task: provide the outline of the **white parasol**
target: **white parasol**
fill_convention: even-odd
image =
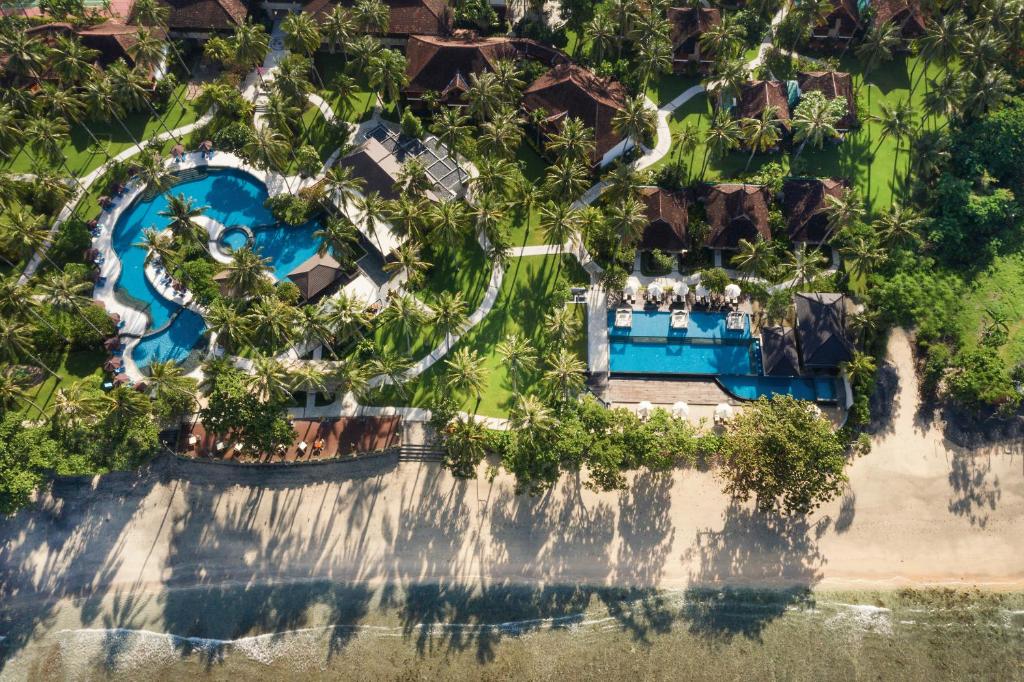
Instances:
[[[738,298],[741,293],[741,289],[736,283],[731,283],[724,288],[724,293],[727,298]]]
[[[682,401],[678,401],[673,404],[672,413],[673,417],[681,419],[686,419],[689,414],[689,408],[687,403]]]

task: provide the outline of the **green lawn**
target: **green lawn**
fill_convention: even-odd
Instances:
[[[584,284],[587,278],[574,259],[566,256],[531,256],[510,261],[496,305],[479,325],[470,330],[452,350],[466,345],[484,357],[488,373],[488,382],[478,409],[479,414],[500,417],[507,416],[514,398],[514,393],[502,359],[495,351],[496,345],[510,333],[519,332],[530,338],[537,347],[542,342],[543,316],[562,302],[555,295],[560,275],[574,284]],[[432,396],[448,393],[444,383],[444,361],[434,365],[417,380],[406,385],[412,395],[410,400],[402,401],[394,387],[373,396],[367,401],[391,405],[406,403],[419,406],[428,405]],[[585,359],[586,340],[585,307],[579,306],[581,333],[576,347],[581,359]],[[541,368],[538,362],[538,372],[525,379],[522,389],[526,392],[535,387],[541,376]],[[461,408],[472,411],[476,407],[474,398],[465,396]]]
[[[180,85],[176,92],[182,103],[172,96],[163,115],[158,118],[152,117],[148,109],[133,114],[124,119],[125,125],[135,138],[143,142],[153,136],[193,122],[199,117],[193,106],[184,100],[185,85]],[[71,126],[69,139],[63,149],[69,169],[77,176],[83,176],[108,160],[95,146],[84,125]],[[90,121],[86,124],[96,138],[105,146],[109,155],[113,156],[134,145],[133,141],[115,119],[108,122]],[[30,172],[35,154],[29,149],[23,147],[12,160],[1,167],[12,172]]]
[[[25,419],[33,420],[52,413],[54,396],[58,388],[65,388],[69,385],[93,379],[100,381],[103,375],[102,367],[107,355],[102,351],[77,351],[65,354],[61,357],[59,365],[51,368],[58,374],[57,378],[50,376],[44,381],[28,390],[28,396],[43,412],[27,403],[23,403],[22,412]]]
[[[659,107],[667,103],[686,90],[693,86],[701,83],[700,78],[694,76],[668,74],[660,76],[656,81],[649,83],[646,92],[649,98],[655,102]]]
[[[369,117],[372,109],[374,93],[366,91],[358,91],[352,94],[347,98],[342,98],[338,92],[332,88],[332,82],[336,76],[344,71],[345,61],[341,54],[320,53],[315,56],[315,65],[323,85],[318,92],[332,107],[337,115],[350,122],[357,123]],[[398,117],[395,109],[392,105],[384,110],[383,115],[387,119],[397,121]]]
[[[972,348],[976,346],[985,327],[991,320],[989,311],[1004,318],[1009,328],[1009,341],[1000,348],[1000,354],[1006,361],[1008,366],[1014,366],[1024,359],[1024,298],[1019,294],[1024,286],[1024,253],[996,257],[991,266],[977,278],[964,298],[957,317],[951,321],[954,332],[963,347]]]

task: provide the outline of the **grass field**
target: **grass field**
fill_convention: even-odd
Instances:
[[[59,365],[51,367],[59,377],[48,376],[44,381],[28,390],[28,397],[37,407],[25,402],[22,405],[21,411],[25,419],[34,420],[52,413],[54,395],[58,388],[65,388],[72,384],[93,379],[99,381],[102,377],[102,366],[106,358],[106,354],[99,350],[93,351],[77,351],[65,354],[61,357]]]
[[[975,348],[986,325],[991,323],[991,314],[1004,318],[1009,329],[1009,341],[999,349],[1008,366],[1013,366],[1024,359],[1024,298],[1019,294],[1024,287],[1024,254],[1014,254],[996,258],[988,269],[977,277],[964,297],[958,316],[951,323],[957,337],[965,348]]]
[[[496,352],[495,346],[510,333],[518,332],[531,339],[536,347],[541,345],[544,315],[563,302],[555,298],[560,275],[575,285],[585,283],[585,277],[575,260],[564,256],[532,256],[512,260],[507,268],[500,293],[494,307],[481,323],[469,331],[451,351],[467,346],[484,358],[488,373],[487,385],[479,405],[470,396],[460,396],[462,409],[471,411],[475,409],[482,415],[505,417],[512,405],[514,393],[502,359]],[[393,387],[369,398],[368,402],[385,405],[410,404],[418,406],[428,405],[433,396],[449,393],[444,386],[444,361],[434,365],[417,380],[406,385],[411,394],[409,401],[402,401]],[[585,314],[583,306],[579,306],[581,333],[575,350],[585,359]],[[539,367],[534,376],[525,378],[523,389],[535,385],[541,374]]]
[[[185,85],[180,85],[175,94],[181,98],[181,105],[173,95],[168,102],[167,109],[160,118],[152,117],[148,109],[132,114],[124,119],[125,125],[135,138],[143,142],[151,137],[165,132],[165,128],[171,130],[192,123],[199,117],[192,105],[184,100]],[[68,167],[75,175],[82,176],[106,162],[106,156],[96,148],[84,125],[71,126],[69,139],[63,148]],[[114,156],[135,144],[117,121],[113,119],[109,122],[87,121],[88,128],[106,149],[108,154]],[[33,166],[32,159],[36,156],[31,150],[23,147],[19,152],[3,169],[18,173],[30,172]]]

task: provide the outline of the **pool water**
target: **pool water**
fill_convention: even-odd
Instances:
[[[250,241],[246,232],[240,229],[234,228],[228,228],[222,232],[220,239],[223,245],[227,246],[232,250],[238,250],[247,246]]]
[[[178,363],[184,361],[196,346],[205,329],[205,324],[201,316],[186,308],[181,310],[173,321],[163,329],[142,338],[133,350],[132,356],[138,367],[145,367],[155,361],[166,361],[171,360]]]
[[[614,327],[614,310],[608,316],[610,367],[611,373],[642,374],[705,375],[715,379],[723,389],[739,399],[754,400],[761,396],[783,394],[806,400],[836,400],[836,382],[826,379],[766,376],[762,374],[758,345],[752,335],[748,316],[743,330],[726,330],[726,314],[691,310],[687,329],[671,329],[669,312],[634,311],[630,328]]]
[[[279,280],[316,252],[317,244],[312,235],[320,226],[315,220],[299,226],[278,225],[270,212],[263,205],[268,196],[265,185],[253,176],[235,169],[210,169],[205,175],[179,182],[166,193],[191,197],[196,206],[206,207],[204,215],[224,225],[244,225],[253,231],[254,249],[270,260],[273,275]],[[182,306],[162,297],[147,280],[144,273],[145,249],[134,245],[142,240],[142,230],[151,227],[161,230],[169,226],[169,219],[158,214],[168,206],[164,193],[147,199],[140,195],[120,216],[113,232],[112,245],[123,266],[116,287],[140,304],[149,317],[148,330],[161,330],[139,342],[133,357],[141,368],[151,361],[150,350],[180,358],[186,357],[206,328],[197,314],[173,316]],[[235,230],[243,247],[246,240],[245,232]],[[172,351],[167,344],[177,344]]]

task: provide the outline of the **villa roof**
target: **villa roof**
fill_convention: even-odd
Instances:
[[[371,137],[352,152],[339,160],[337,164],[351,167],[354,175],[365,179],[365,193],[378,192],[383,199],[397,199],[399,195],[395,188],[400,176],[400,165],[391,153],[377,140]]]
[[[202,32],[232,30],[243,23],[249,12],[248,8],[242,0],[161,0],[170,9],[166,24],[170,30]]]
[[[878,24],[890,22],[896,25],[902,37],[908,39],[922,36],[927,31],[926,19],[921,6],[918,0],[871,0],[871,6],[874,11],[874,21]]]
[[[846,192],[846,187],[840,179],[789,179],[783,185],[783,213],[788,219],[787,227],[791,241],[818,244],[824,243],[829,236],[827,195],[840,199]]]
[[[769,376],[800,376],[800,368],[795,329],[779,326],[761,328],[761,350],[764,373]]]
[[[683,192],[673,192],[657,187],[642,187],[639,191],[641,201],[644,205],[647,222],[637,248],[648,250],[658,249],[666,251],[683,251],[690,247],[687,233],[689,196]]]
[[[622,139],[613,129],[612,120],[616,113],[624,108],[627,96],[624,87],[616,81],[599,77],[589,70],[574,64],[559,64],[533,82],[524,92],[523,105],[528,111],[542,109],[549,115],[544,127],[556,130],[564,119],[572,117],[577,118],[594,131],[596,145],[592,159],[597,162]]]
[[[407,37],[413,35],[446,35],[450,32],[453,20],[452,11],[445,0],[382,0],[389,10],[390,16],[387,35],[394,37]],[[339,4],[346,7],[354,6],[354,0],[342,0],[338,2],[331,0],[308,0],[302,10],[319,19],[332,11],[333,7]]]
[[[856,107],[852,77],[849,73],[832,71],[823,71],[821,72],[800,72],[797,77],[801,93],[815,91],[820,92],[829,100],[841,97],[846,100],[846,113],[838,123],[838,128],[842,130],[848,130],[856,124]]]
[[[134,65],[134,60],[131,55],[132,48],[138,41],[138,34],[142,27],[124,24],[117,21],[111,20],[101,24],[81,29],[77,33],[83,45],[88,48],[98,50],[100,54],[100,63],[105,66],[119,59],[123,59],[130,65]],[[158,37],[163,37],[163,29],[155,28],[150,30]]]
[[[844,295],[839,293],[797,293],[795,297],[797,328],[801,359],[804,367],[812,369],[836,369],[841,363],[851,360],[854,348],[846,335],[846,300]]]
[[[304,300],[309,300],[320,294],[344,274],[342,267],[338,261],[330,254],[315,254],[287,274],[288,278],[297,285]]]
[[[670,40],[675,50],[694,39],[699,40],[700,36],[711,28],[721,23],[721,12],[718,8],[670,7],[667,11],[666,15],[670,25]]]
[[[774,115],[788,132],[791,127],[787,93],[783,83],[779,81],[749,81],[741,87],[737,111],[739,116],[745,118],[759,118],[763,112],[770,107],[774,107]]]
[[[470,74],[493,70],[497,62],[503,59],[514,59],[518,52],[509,38],[502,37],[486,38],[443,38],[435,36],[411,36],[406,47],[408,86],[404,89],[409,94],[420,94],[427,91],[442,92],[459,79],[466,81]]]
[[[841,38],[845,39],[851,37],[861,24],[860,14],[855,0],[832,0],[829,12],[816,25],[813,30],[813,36],[820,39],[827,38],[832,39]],[[830,35],[830,31],[838,24],[838,31],[836,35]]]
[[[714,249],[738,249],[740,240],[745,239],[752,242],[760,235],[767,240],[772,238],[769,223],[769,201],[768,190],[764,186],[745,184],[720,184],[710,188],[705,197],[706,218],[710,229],[705,245]]]

